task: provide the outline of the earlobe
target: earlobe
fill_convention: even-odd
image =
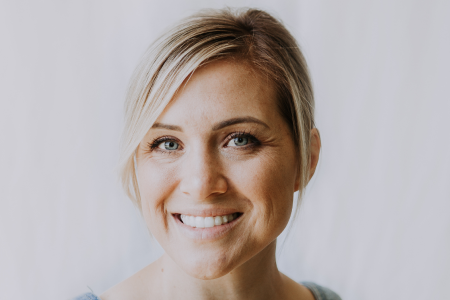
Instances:
[[[299,191],[300,187],[301,178],[301,174],[302,174],[300,165],[297,162],[297,169],[295,181],[294,186],[294,193],[298,191]]]
[[[313,128],[311,131],[310,140],[310,161],[309,176],[309,180],[311,179],[315,172],[318,163],[321,146],[321,143],[319,131],[318,132],[317,128]]]
[[[299,187],[300,183],[299,180],[296,180],[294,188],[294,193],[298,191],[299,191]]]

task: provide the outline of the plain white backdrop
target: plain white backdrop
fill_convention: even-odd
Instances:
[[[321,133],[323,147],[318,170],[307,190],[300,213],[287,238],[283,232],[277,257],[280,269],[295,280],[308,280],[330,287],[347,300],[375,300],[450,299],[450,41],[450,2],[443,0],[417,1],[295,0],[261,1],[155,1],[147,0],[99,1],[3,1],[0,7],[0,299],[39,300],[68,299],[91,289],[98,294],[134,273],[160,256],[163,250],[149,236],[139,215],[124,195],[118,182],[116,169],[124,97],[130,75],[148,45],[169,25],[201,8],[231,6],[260,7],[280,18],[299,41],[310,67],[315,89],[318,127]]]

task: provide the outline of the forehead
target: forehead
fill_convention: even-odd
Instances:
[[[227,118],[250,116],[263,120],[267,120],[273,117],[273,113],[277,112],[275,90],[269,79],[258,73],[245,62],[230,60],[223,60],[210,63],[196,70],[192,75],[180,88],[176,95],[158,118],[157,122],[168,123],[175,122],[179,125],[196,125],[203,126],[207,123],[214,123]]]

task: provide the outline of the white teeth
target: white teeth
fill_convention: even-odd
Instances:
[[[212,217],[207,217],[204,219],[204,221],[205,219],[204,224],[206,228],[214,227],[215,223],[214,225],[214,218]]]
[[[199,228],[203,228],[205,227],[204,220],[205,222],[205,218],[201,217],[195,217],[195,227]]]
[[[223,216],[222,219],[222,223],[224,224],[228,223],[228,219],[229,215],[227,216]]]
[[[218,216],[214,217],[214,225],[222,225],[222,217]]]
[[[183,223],[192,227],[203,228],[210,228],[216,226],[220,226],[220,225],[228,223],[235,219],[236,219],[237,215],[236,212],[235,214],[231,214],[223,216],[207,217],[190,216],[186,215],[181,215],[180,217]]]

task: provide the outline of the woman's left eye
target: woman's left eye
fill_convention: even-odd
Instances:
[[[227,146],[233,147],[240,146],[244,146],[248,144],[249,142],[249,138],[244,136],[240,136],[232,139],[228,142]]]
[[[177,150],[179,148],[179,144],[177,142],[173,141],[164,141],[166,142],[162,142],[158,145],[158,149],[159,148],[163,150]]]

